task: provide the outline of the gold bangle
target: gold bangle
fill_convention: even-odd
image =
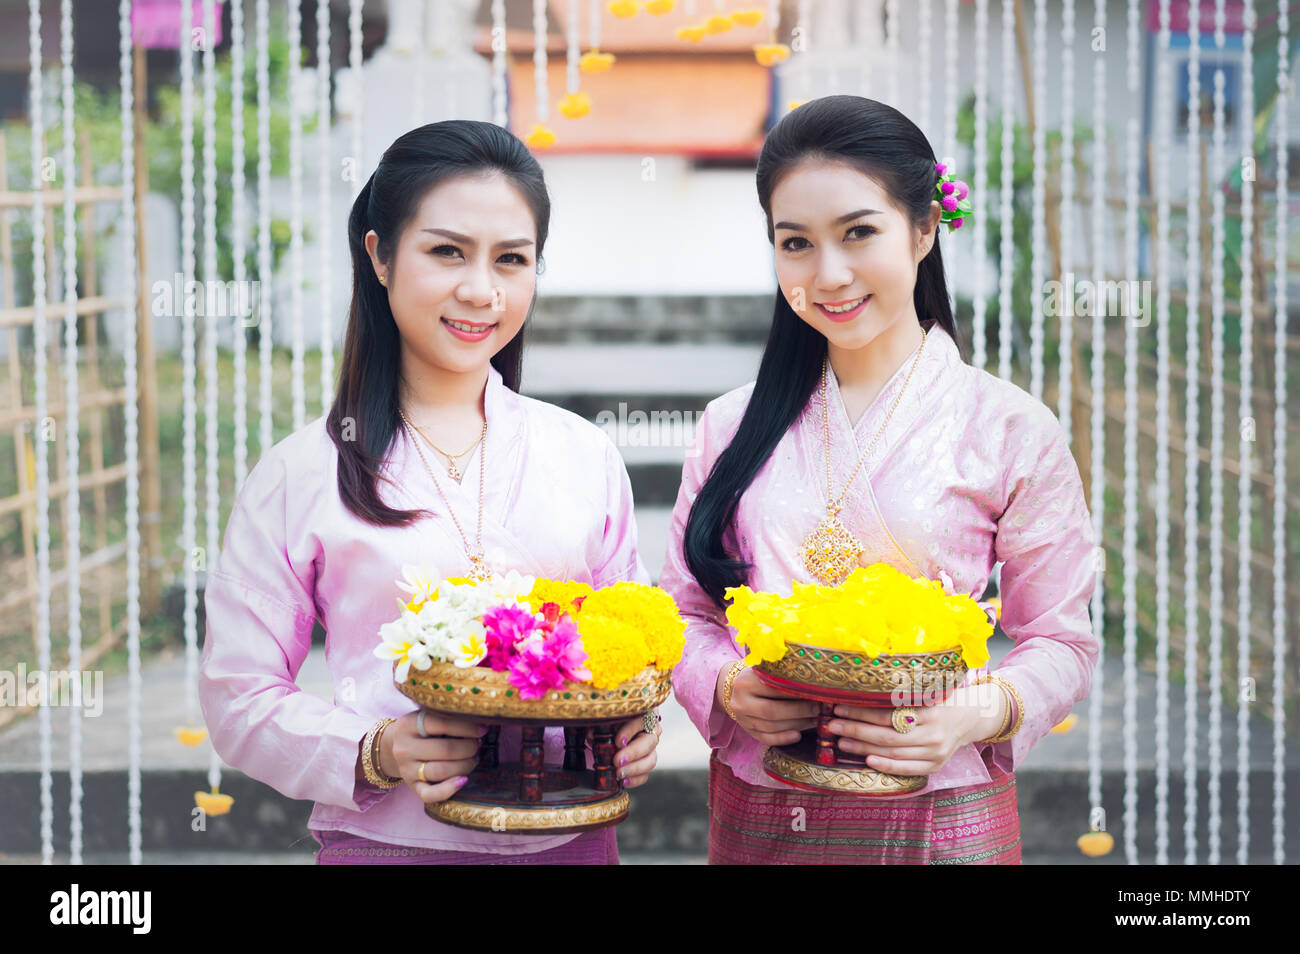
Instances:
[[[1003,687],[999,685],[1000,693],[1005,700],[1004,715],[999,727],[990,737],[977,741],[977,744],[993,743],[1006,730],[1010,722],[1012,707],[1012,699]],[[986,675],[979,678],[973,683],[971,687],[990,684],[997,684],[991,675]]]
[[[374,786],[384,789],[390,789],[395,787],[401,782],[400,778],[392,778],[376,769],[376,742],[378,737],[387,726],[396,720],[389,718],[385,718],[375,723],[368,732],[363,743],[361,757],[363,769],[367,782]]]
[[[373,747],[373,763],[376,774],[388,782],[396,784],[401,782],[400,776],[390,776],[382,769],[382,737],[386,730],[395,720],[387,719],[379,728],[375,736]]]
[[[723,690],[723,700],[724,710],[729,718],[736,722],[736,717],[731,707],[731,699],[734,682],[741,670],[745,668],[745,663],[742,661],[737,661],[732,664],[724,681]]]
[[[976,681],[975,685],[991,682],[996,684],[1002,689],[1004,693],[1009,695],[1007,712],[1002,725],[996,734],[980,743],[995,743],[1007,741],[1014,737],[1021,727],[1024,717],[1024,704],[1019,692],[1011,683],[994,674],[990,674]],[[1010,720],[1012,699],[1014,700],[1017,716],[1014,724],[1008,731],[1007,726]]]

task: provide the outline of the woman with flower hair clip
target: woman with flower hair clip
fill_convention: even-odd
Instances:
[[[206,625],[198,693],[214,747],[228,764],[292,797],[316,802],[308,826],[319,844],[317,863],[467,864],[618,863],[613,827],[578,834],[534,835],[460,829],[426,816],[425,806],[455,795],[474,768],[484,725],[420,710],[394,686],[393,660],[377,656],[380,628],[391,620],[406,567],[433,567],[436,577],[502,578],[514,573],[605,587],[624,580],[649,583],[637,549],[630,482],[619,452],[601,430],[573,413],[519,394],[523,330],[535,304],[537,277],[548,230],[550,203],[540,165],[517,138],[491,122],[452,120],[415,128],[392,143],[354,202],[348,224],[354,288],[338,385],[331,410],[265,451],[240,490],[205,590]],[[626,787],[642,785],[655,763],[659,729],[640,717],[617,729],[613,762]],[[325,628],[332,703],[294,685],[318,618]],[[497,743],[503,759],[518,758],[520,728],[504,726]],[[561,728],[546,732],[548,760],[557,762],[565,745]]]
[[[949,302],[939,244],[940,224],[954,231],[973,214],[967,188],[935,156],[923,133],[898,110],[861,96],[833,95],[807,102],[786,115],[769,133],[757,164],[757,188],[774,251],[778,285],[773,320],[756,381],[712,400],[699,421],[672,518],[667,558],[660,581],[688,621],[686,651],[673,676],[676,695],[711,748],[709,854],[711,863],[1019,863],[1021,842],[1013,772],[1033,746],[1087,694],[1098,651],[1088,616],[1095,583],[1094,536],[1080,477],[1063,430],[1049,408],[1018,387],[965,363]],[[948,704],[917,708],[897,728],[889,709],[836,705],[830,727],[842,752],[877,771],[928,778],[918,793],[881,798],[800,790],[766,775],[763,749],[792,743],[813,726],[820,705],[765,687],[746,664],[725,617],[727,587],[789,593],[792,581],[838,584],[851,564],[887,563],[910,576],[944,581],[948,591],[979,597],[1000,560],[1001,627],[1016,643],[990,676],[971,672]]]

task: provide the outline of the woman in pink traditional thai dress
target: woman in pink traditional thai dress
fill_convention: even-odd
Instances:
[[[661,580],[688,620],[686,651],[674,675],[675,694],[710,745],[710,862],[718,862],[1019,863],[1020,846],[1014,772],[1034,743],[1086,696],[1097,652],[1087,609],[1095,583],[1094,536],[1076,464],[1057,419],[1038,399],[962,360],[936,233],[943,210],[934,199],[940,172],[924,134],[899,111],[859,96],[830,96],[799,105],[771,130],[757,165],[757,187],[774,250],[778,285],[773,323],[756,381],[711,401],[697,425],[696,446],[686,460]],[[886,773],[929,776],[917,794],[880,798],[801,791],[764,774],[764,747],[790,744],[812,725],[819,705],[767,689],[746,666],[725,618],[724,588],[737,585],[789,594],[793,582],[827,582],[815,557],[805,560],[805,539],[836,514],[863,566],[883,561],[910,575],[951,582],[951,591],[979,597],[1000,560],[1001,627],[1016,642],[997,668],[998,688],[972,686],[973,672],[949,705],[915,709],[917,723],[904,733],[892,727],[890,710],[838,705],[831,726],[841,750]]]
[[[649,581],[637,553],[630,483],[618,451],[599,429],[571,412],[519,395],[523,325],[534,304],[537,270],[548,230],[549,200],[540,166],[520,141],[492,123],[451,120],[414,129],[394,142],[355,201],[348,224],[354,287],[338,391],[331,410],[264,453],[239,491],[205,595],[207,629],[198,692],[214,747],[228,764],[292,797],[316,802],[308,826],[319,843],[318,863],[618,863],[614,828],[552,837],[468,831],[434,821],[423,809],[454,794],[474,767],[483,725],[426,712],[421,726],[412,702],[394,688],[392,663],[376,657],[380,625],[393,619],[404,566],[431,566],[443,577],[507,571],[605,586],[621,580]],[[643,733],[639,718],[619,728],[615,763],[627,786],[641,785],[654,764],[658,733]],[[299,690],[294,681],[308,651],[315,619],[327,630],[326,657],[334,689],[333,703]],[[499,744],[506,760],[519,749],[519,729],[503,727]],[[564,742],[561,731],[547,732],[547,755],[557,761]],[[363,764],[364,750],[377,736],[378,760]]]

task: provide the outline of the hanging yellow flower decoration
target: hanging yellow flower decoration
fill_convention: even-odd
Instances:
[[[174,733],[179,742],[184,745],[191,747],[201,744],[207,737],[207,730],[201,727],[185,726],[179,726],[174,729]]]
[[[1092,857],[1097,857],[1106,855],[1112,850],[1114,841],[1113,836],[1103,831],[1093,831],[1080,836],[1077,840],[1078,847],[1085,856]]]
[[[705,28],[709,34],[720,34],[728,31],[732,29],[734,24],[730,17],[721,15],[715,15],[708,18],[705,24]]]
[[[772,67],[788,59],[791,51],[788,45],[781,43],[770,43],[766,44],[755,44],[753,48],[757,62],[763,67]]]
[[[684,26],[677,29],[675,34],[678,39],[694,43],[698,43],[702,41],[707,32],[705,26],[694,25],[690,26]]]
[[[646,5],[646,10],[651,14],[657,16],[663,15],[673,11],[675,4],[675,0],[647,0]]]
[[[857,568],[839,587],[794,583],[790,597],[754,592],[745,586],[726,589],[725,594],[731,601],[726,618],[737,630],[737,641],[751,650],[746,663],[781,659],[790,641],[868,655],[937,652],[959,647],[968,668],[980,668],[988,662],[987,640],[994,630],[981,606],[965,594],[948,595],[939,581],[911,578],[886,563]]]
[[[215,786],[211,792],[195,791],[194,796],[196,806],[201,809],[208,815],[223,815],[228,813],[233,803],[233,797],[227,794],[221,794]]]
[[[731,12],[731,18],[737,25],[747,27],[755,26],[760,23],[763,17],[763,11],[760,9],[745,9]]]
[[[606,72],[610,69],[617,58],[612,54],[593,49],[582,55],[579,61],[579,67],[582,72],[590,74]]]
[[[787,105],[788,111],[793,111],[806,102],[805,100],[790,100]]]
[[[634,17],[637,13],[639,8],[639,4],[630,0],[612,0],[607,6],[608,11],[617,18],[629,18]]]
[[[555,134],[548,127],[541,123],[536,123],[526,137],[525,141],[529,147],[536,149],[546,149],[553,145],[556,140]]]
[[[1069,713],[1062,721],[1051,728],[1050,732],[1057,734],[1064,734],[1069,732],[1078,721],[1078,716],[1074,713]]]
[[[558,108],[562,116],[568,119],[577,119],[589,114],[591,107],[590,96],[584,92],[565,94],[559,102]]]

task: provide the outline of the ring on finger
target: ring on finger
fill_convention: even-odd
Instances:
[[[643,731],[647,733],[656,733],[662,718],[659,714],[657,709],[643,713]]]
[[[429,783],[425,776],[425,767],[428,762],[421,761],[418,768],[417,775],[420,782],[428,784]]]
[[[426,739],[432,736],[424,729],[424,721],[426,710],[420,708],[417,718],[417,731],[420,737]]]

